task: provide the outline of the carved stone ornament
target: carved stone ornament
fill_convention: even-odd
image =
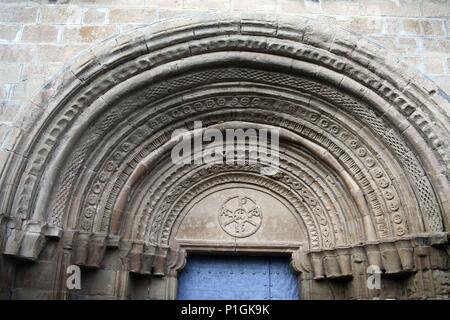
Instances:
[[[146,292],[163,292],[158,298],[175,298],[177,274],[192,252],[247,254],[289,254],[306,287],[305,297],[333,298],[340,292],[345,292],[347,298],[368,298],[372,293],[365,289],[366,266],[377,264],[384,276],[395,280],[400,292],[411,292],[410,297],[450,296],[446,284],[449,266],[448,234],[450,221],[450,103],[436,85],[415,72],[385,49],[365,37],[310,18],[268,17],[264,15],[207,14],[152,25],[115,36],[89,49],[52,79],[29,104],[30,113],[23,126],[10,132],[11,148],[1,154],[6,163],[0,177],[0,236],[2,253],[12,258],[34,260],[29,266],[54,265],[46,292],[66,294],[63,282],[65,265],[74,264],[95,270],[110,283],[108,297],[122,298],[131,296],[132,282],[146,277],[159,277]],[[171,162],[171,151],[181,138],[175,131],[182,128],[185,136],[196,137],[209,129],[223,132],[239,128],[279,130],[279,165],[276,174],[264,175],[261,169],[268,163],[206,163],[199,161],[183,164]],[[202,129],[195,129],[193,121],[202,121]]]
[[[263,216],[262,215],[262,211],[255,201],[248,197],[244,196],[235,196],[224,201],[219,210],[219,219],[220,225],[225,232],[232,236],[242,238],[247,237],[257,232],[261,225]]]

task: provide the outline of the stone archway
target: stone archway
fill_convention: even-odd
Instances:
[[[307,19],[293,21],[253,16],[205,16],[189,20],[167,22],[115,37],[88,51],[56,77],[30,105],[31,113],[27,130],[18,132],[15,145],[1,178],[3,194],[1,204],[5,256],[38,261],[33,267],[18,267],[17,273],[24,268],[48,270],[56,275],[46,288],[31,288],[47,292],[52,298],[67,298],[71,296],[64,287],[65,266],[72,264],[100,271],[87,271],[92,282],[109,283],[110,291],[96,294],[118,298],[130,297],[132,289],[151,278],[150,288],[156,298],[175,298],[177,271],[183,266],[186,250],[226,250],[227,244],[180,241],[176,231],[198,197],[222,185],[258,188],[283,205],[297,221],[300,232],[281,245],[273,230],[267,238],[254,237],[265,244],[254,247],[236,242],[232,250],[271,252],[283,251],[292,255],[292,265],[299,272],[306,298],[367,298],[381,294],[365,287],[367,265],[378,265],[384,273],[393,296],[404,298],[448,296],[450,290],[444,285],[448,263],[447,233],[450,214],[449,104],[434,85],[423,79],[382,49],[365,38]],[[232,127],[260,128],[277,127],[280,131],[280,171],[274,176],[261,176],[257,167],[245,165],[173,165],[170,160],[171,133],[181,127],[195,134],[192,127],[194,119],[221,130]]]

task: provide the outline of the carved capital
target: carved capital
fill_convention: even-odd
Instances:
[[[296,272],[306,274],[306,273],[310,273],[312,271],[311,262],[306,251],[300,249],[295,251],[294,251],[291,256],[291,262],[290,260],[291,265]]]
[[[163,276],[167,274],[169,270],[168,261],[169,256],[172,252],[169,248],[152,245],[148,245],[141,242],[137,242],[132,244],[129,254],[130,272],[140,274],[151,274],[155,276]]]
[[[353,277],[352,262],[353,255],[353,262],[360,263],[366,261],[368,265],[378,266],[386,276],[393,275],[402,275],[407,276],[413,273],[418,269],[424,270],[429,269],[436,269],[445,270],[449,268],[448,242],[446,242],[446,238],[440,233],[430,234],[385,241],[364,243],[357,246],[323,250],[313,250],[303,254],[308,258],[300,258],[300,253],[293,254],[293,265],[296,270],[304,271],[305,260],[312,266],[313,276],[314,280],[329,279],[349,279]]]
[[[43,248],[46,242],[45,237],[42,233],[42,224],[35,222],[29,222],[26,226],[26,230],[19,229],[14,228],[7,231],[7,237],[4,254],[9,255],[20,258],[30,260],[36,260]]]
[[[74,250],[74,264],[81,266],[92,268],[99,268],[103,259],[106,247],[106,235],[104,234],[78,233],[75,238],[75,242],[73,246]]]

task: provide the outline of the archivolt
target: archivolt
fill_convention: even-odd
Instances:
[[[164,179],[155,178],[153,167],[138,175],[136,183],[126,183],[148,155],[159,150],[170,138],[172,130],[182,127],[190,129],[193,119],[202,120],[207,126],[226,121],[244,121],[280,127],[294,137],[284,146],[282,176],[277,182],[281,194],[292,194],[290,202],[300,211],[302,195],[294,187],[302,185],[298,159],[315,159],[320,163],[307,169],[313,172],[321,172],[322,193],[315,189],[315,197],[325,210],[331,202],[340,209],[325,218],[333,225],[331,247],[340,241],[344,244],[446,230],[450,213],[449,104],[439,95],[436,87],[420,77],[381,48],[365,39],[334,27],[327,27],[309,19],[291,21],[284,19],[269,21],[251,17],[222,17],[210,16],[188,21],[174,21],[140,29],[115,37],[88,51],[68,67],[31,102],[29,110],[35,110],[30,131],[21,133],[1,178],[4,194],[1,200],[1,214],[21,221],[16,230],[24,236],[8,238],[5,252],[36,259],[40,246],[34,243],[45,236],[61,237],[63,230],[103,236],[110,245],[117,245],[125,231],[127,240],[159,245],[163,238],[140,238],[131,225],[139,219],[150,226],[155,217],[153,205],[159,201],[144,200],[148,196],[172,200],[168,195],[176,189],[181,176],[188,176],[203,168],[161,167]],[[332,190],[332,184],[345,185],[353,200],[341,204]],[[127,213],[124,226],[110,229],[110,221],[115,207]],[[355,236],[361,226],[347,221],[346,214],[367,216],[364,235]],[[140,206],[130,206],[128,195],[139,198]],[[298,151],[306,145],[323,155]],[[241,168],[242,177],[254,176],[249,169]],[[24,250],[22,243],[27,241],[37,250]],[[319,229],[318,216],[313,214],[311,218]],[[157,180],[161,193],[151,186]]]

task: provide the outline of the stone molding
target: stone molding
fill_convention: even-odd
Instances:
[[[421,235],[388,241],[377,242],[361,244],[351,247],[344,247],[331,250],[315,251],[304,252],[297,257],[293,257],[293,265],[298,272],[308,273],[312,273],[313,279],[318,280],[328,279],[345,280],[349,280],[353,277],[352,272],[352,263],[364,263],[368,266],[377,266],[385,276],[409,276],[420,270],[436,269],[443,270],[448,270],[448,257],[445,252],[445,248],[448,247],[449,235],[446,233],[438,233],[436,234]],[[300,268],[300,262],[294,261],[297,259],[302,259],[302,263]],[[305,268],[305,261],[308,261],[307,266]],[[305,255],[310,259],[305,259]]]

